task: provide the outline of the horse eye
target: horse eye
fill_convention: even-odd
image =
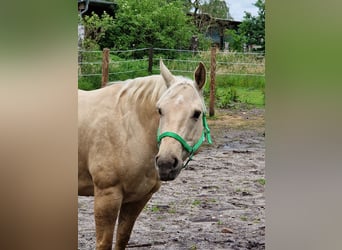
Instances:
[[[202,111],[196,110],[193,115],[194,120],[195,119],[198,119],[200,117],[201,113],[201,112]]]
[[[159,115],[162,115],[162,111],[161,108],[158,108],[158,111]]]

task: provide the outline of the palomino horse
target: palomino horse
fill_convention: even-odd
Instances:
[[[90,91],[79,91],[78,102],[78,133],[79,139],[78,158],[79,162],[78,171],[78,191],[79,195],[87,196],[94,195],[94,210],[96,229],[96,250],[111,249],[115,224],[118,216],[118,222],[115,249],[125,249],[130,237],[135,221],[147,202],[159,188],[162,181],[174,180],[184,166],[184,160],[191,157],[206,138],[210,143],[210,134],[205,118],[205,108],[202,91],[206,78],[206,69],[201,62],[197,68],[194,75],[195,81],[182,77],[173,75],[160,60],[161,75],[156,75],[138,78],[114,84],[101,89]]]

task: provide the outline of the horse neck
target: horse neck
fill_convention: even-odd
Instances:
[[[155,105],[151,105],[151,107],[147,110],[145,106],[143,110],[139,110],[139,104],[137,107],[137,114],[140,122],[145,129],[146,132],[149,132],[148,131],[154,135],[152,136],[156,136],[158,127],[159,125],[159,116],[157,112],[156,111]]]
[[[150,77],[138,78],[129,83],[124,84],[131,84],[131,86],[124,87],[119,95],[119,98],[121,113],[124,114],[130,113],[129,117],[131,125],[132,124],[138,123],[143,129],[145,134],[150,138],[155,138],[159,124],[159,116],[156,110],[156,104],[158,100],[162,94],[166,90],[166,86],[162,85],[160,81],[163,81],[160,76],[148,76]],[[140,81],[136,84],[140,87],[135,86],[134,81]]]

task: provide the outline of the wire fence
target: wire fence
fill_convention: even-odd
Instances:
[[[129,79],[152,74],[159,74],[159,61],[161,57],[165,64],[173,73],[188,76],[192,75],[199,62],[203,62],[208,69],[207,74],[210,74],[211,60],[211,51],[204,51],[182,50],[162,48],[138,48],[140,49],[121,50],[109,51],[108,66],[108,78],[109,82]],[[263,53],[246,53],[222,51],[218,51],[215,55],[216,63],[215,67],[216,77],[229,77],[260,78],[264,79],[265,75],[265,57]],[[103,74],[103,51],[83,51],[79,51],[78,66],[78,73],[79,81],[97,82],[101,83],[101,79]]]

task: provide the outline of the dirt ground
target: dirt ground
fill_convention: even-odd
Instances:
[[[188,168],[183,170],[175,181],[169,182],[164,182],[159,191],[154,195],[138,218],[127,249],[180,249],[184,250],[207,249],[217,250],[222,249],[265,249],[265,140],[264,109],[247,109],[245,110],[217,110],[216,119],[208,121],[214,144],[210,146],[203,144],[200,151],[189,164]],[[78,197],[78,249],[82,250],[95,249],[95,230],[93,214],[93,197]]]

